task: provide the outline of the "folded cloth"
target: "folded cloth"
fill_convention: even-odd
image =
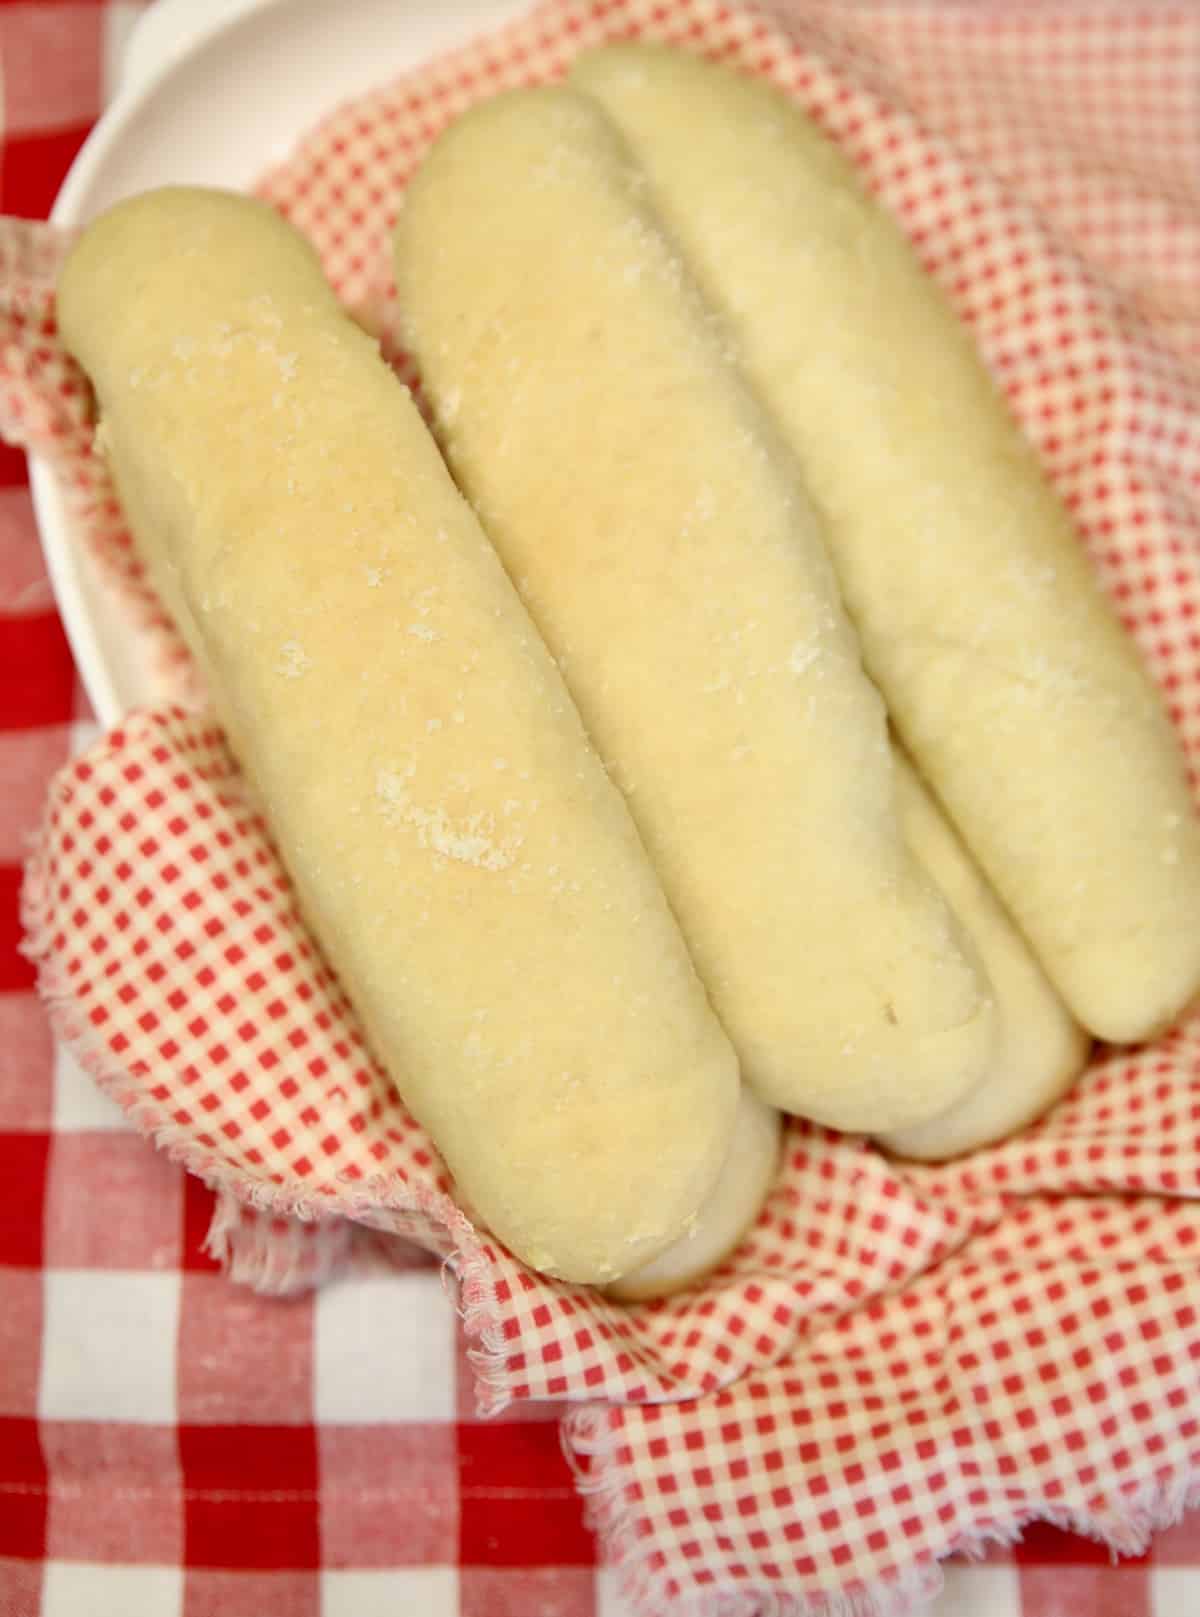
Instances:
[[[522,1399],[571,1400],[563,1431],[610,1555],[645,1613],[878,1613],[900,1609],[936,1587],[938,1559],[1049,1517],[1132,1551],[1200,1488],[1200,1016],[1140,1051],[1101,1051],[1074,1093],[1025,1136],[944,1168],[898,1166],[864,1142],[794,1122],[777,1186],[754,1231],[730,1262],[699,1289],[664,1304],[623,1306],[531,1273],[476,1230],[453,1203],[436,1153],[367,1052],[351,1011],[300,922],[289,885],[169,627],[148,594],[92,443],[88,388],[54,338],[53,283],[64,242],[51,230],[7,221],[0,230],[0,426],[53,460],[134,629],[154,643],[165,703],[131,716],[57,777],[25,888],[28,940],[59,1032],[146,1134],[221,1192],[211,1240],[237,1276],[274,1292],[318,1283],[343,1260],[354,1225],[420,1240],[457,1274],[483,1409]],[[701,0],[551,0],[520,23],[333,114],[259,188],[313,239],[336,286],[399,365],[387,235],[402,187],[431,138],[468,103],[499,88],[559,76],[578,49],[630,33],[671,40],[768,75],[816,116],[903,224],[966,320],[1077,520],[1083,542],[1166,694],[1194,775],[1200,754],[1200,15],[1189,10],[872,3],[737,8]]]

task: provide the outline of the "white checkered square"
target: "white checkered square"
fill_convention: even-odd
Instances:
[[[444,1420],[454,1420],[456,1404],[456,1323],[453,1305],[443,1287],[439,1270],[367,1273],[343,1278],[321,1289],[315,1303],[314,1404],[318,1421],[344,1424]]]
[[[90,748],[103,734],[102,726],[92,717],[79,717],[72,721],[70,728],[69,749],[71,756],[79,756]]]
[[[324,1572],[321,1582],[321,1617],[408,1617],[460,1617],[458,1573],[453,1567],[423,1567],[368,1571]]]
[[[1150,1604],[1148,1617],[1194,1617],[1200,1607],[1200,1574],[1192,1567],[1152,1567],[1149,1576]]]
[[[633,1617],[633,1608],[621,1592],[619,1586],[619,1574],[614,1567],[601,1567],[596,1570],[594,1581],[595,1599],[595,1617]]]
[[[929,1617],[1023,1617],[1018,1568],[1010,1565],[981,1565],[956,1563],[944,1567],[944,1588],[929,1610]]]
[[[44,1337],[38,1413],[46,1420],[100,1420],[171,1424],[176,1418],[176,1349],[181,1287],[181,1274],[98,1270],[48,1270],[44,1280]]]
[[[129,1617],[183,1617],[183,1571],[177,1567],[108,1565],[85,1562],[50,1561],[46,1567],[40,1617]]]
[[[104,9],[101,45],[102,52],[101,69],[101,92],[106,105],[113,99],[122,77],[122,66],[132,32],[147,8],[150,0],[109,0]]]
[[[99,1087],[67,1049],[61,1045],[56,1047],[53,1082],[54,1107],[53,1118],[55,1130],[59,1132],[85,1132],[99,1130],[125,1130],[130,1127],[121,1109]]]

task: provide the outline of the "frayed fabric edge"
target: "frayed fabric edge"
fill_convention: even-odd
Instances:
[[[242,1204],[228,1192],[218,1192],[204,1247],[205,1252],[216,1260],[232,1281],[267,1296],[289,1297],[320,1287],[350,1266],[353,1224],[343,1217],[325,1218],[307,1225],[288,1219],[280,1229],[275,1221],[245,1220],[241,1215]]]
[[[917,1562],[897,1575],[865,1585],[805,1592],[772,1585],[681,1590],[655,1549],[652,1537],[639,1533],[637,1511],[628,1498],[621,1457],[621,1438],[607,1406],[595,1403],[570,1410],[562,1419],[560,1433],[564,1452],[585,1505],[587,1519],[601,1540],[603,1563],[615,1568],[621,1592],[640,1617],[915,1617],[937,1599],[945,1583],[940,1562],[954,1554],[977,1560],[992,1546],[1014,1544],[1030,1524],[1043,1521],[1106,1545],[1115,1559],[1143,1552],[1152,1534],[1175,1524],[1186,1510],[1200,1507],[1200,1470],[1189,1469],[1174,1479],[1154,1481],[1127,1493],[1115,1492],[1090,1511],[1063,1508],[1048,1503],[1017,1512],[1011,1518],[965,1527],[948,1536],[935,1559]]]
[[[113,1060],[77,1003],[50,946],[49,881],[44,865],[54,799],[53,787],[33,849],[26,863],[21,893],[22,951],[36,967],[38,992],[56,1040],[69,1049],[85,1072],[128,1118],[135,1129],[170,1160],[194,1174],[219,1195],[205,1245],[234,1281],[239,1267],[231,1244],[232,1202],[260,1212],[305,1221],[351,1220],[382,1229],[380,1214],[392,1213],[405,1222],[396,1232],[417,1240],[411,1221],[414,1214],[431,1225],[425,1244],[457,1279],[461,1293],[458,1310],[471,1344],[468,1353],[478,1381],[477,1392],[481,1415],[498,1415],[514,1400],[507,1368],[508,1356],[488,1260],[473,1225],[450,1198],[431,1186],[408,1185],[393,1175],[381,1175],[349,1186],[337,1205],[285,1185],[248,1181],[190,1140],[185,1129],[170,1118]],[[308,1280],[298,1286],[295,1274],[276,1275],[262,1290],[279,1296],[319,1284],[341,1267],[333,1248],[328,1262],[317,1265]]]
[[[361,1182],[336,1206],[289,1186],[248,1182],[200,1148],[116,1065],[80,1009],[50,948],[48,880],[44,867],[50,807],[27,865],[21,896],[24,952],[37,967],[37,986],[56,1038],[69,1048],[85,1071],[153,1145],[229,1200],[223,1212],[219,1202],[208,1237],[209,1250],[229,1267],[233,1201],[267,1213],[309,1221],[356,1220],[379,1228],[381,1211],[409,1220],[414,1213],[430,1223],[428,1244],[456,1277],[481,1415],[499,1415],[513,1400],[507,1369],[507,1353],[490,1266],[472,1224],[449,1197],[429,1186],[411,1186],[389,1175]],[[866,1586],[806,1593],[774,1587],[678,1590],[666,1569],[658,1565],[651,1541],[639,1533],[620,1467],[620,1441],[606,1404],[584,1404],[566,1413],[561,1424],[562,1443],[591,1521],[601,1538],[605,1562],[616,1567],[621,1587],[641,1617],[907,1617],[926,1608],[943,1586],[938,1560],[915,1564],[898,1576]],[[938,1559],[957,1553],[978,1557],[992,1544],[1011,1544],[1031,1522],[1043,1520],[1102,1542],[1117,1555],[1138,1554],[1153,1532],[1176,1522],[1185,1509],[1200,1505],[1200,1471],[1110,1498],[1094,1511],[1076,1511],[1045,1505],[960,1531],[946,1541]],[[312,1284],[336,1271],[335,1263],[314,1270]]]

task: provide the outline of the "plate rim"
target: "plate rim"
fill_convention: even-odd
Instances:
[[[107,729],[140,704],[138,696],[125,693],[124,686],[145,687],[151,673],[134,642],[115,658],[100,631],[104,606],[116,607],[119,597],[85,547],[73,537],[69,506],[51,459],[36,450],[28,451],[31,502],[46,571],[79,678],[99,724]],[[74,229],[86,219],[88,197],[111,154],[146,105],[168,88],[172,77],[192,65],[199,54],[224,48],[229,35],[264,13],[283,11],[292,0],[238,0],[230,7],[171,38],[161,53],[139,61],[128,78],[120,78],[112,102],[104,108],[70,165],[49,212],[48,223],[64,229]],[[491,28],[500,28],[530,11],[530,0],[466,0],[461,6],[461,45]],[[444,17],[447,9],[437,0],[423,0],[435,14]],[[333,95],[325,111],[334,112],[339,100]],[[301,137],[309,125],[298,126],[294,135]],[[378,82],[387,82],[385,66]],[[449,42],[438,50],[456,48]]]

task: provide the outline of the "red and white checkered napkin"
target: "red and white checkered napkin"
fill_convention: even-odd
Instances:
[[[795,1123],[779,1183],[751,1239],[707,1286],[672,1303],[624,1308],[529,1273],[455,1210],[434,1151],[364,1048],[354,1017],[302,928],[289,887],[222,742],[204,714],[182,706],[134,715],[58,778],[26,887],[29,933],[61,1031],[147,1133],[224,1192],[214,1237],[241,1275],[274,1290],[316,1281],[339,1261],[353,1220],[422,1239],[457,1267],[484,1406],[530,1397],[575,1400],[565,1431],[611,1554],[646,1612],[878,1612],[900,1608],[936,1583],[936,1559],[1047,1516],[1132,1550],[1200,1486],[1200,1017],[1146,1050],[1100,1056],[1070,1099],[1022,1138],[945,1169],[895,1167],[864,1143]],[[434,133],[471,101],[502,86],[557,76],[579,47],[631,32],[673,39],[769,75],[820,119],[903,223],[967,320],[1077,519],[1082,539],[1163,688],[1196,779],[1200,750],[1200,11],[868,3],[737,9],[703,0],[552,0],[522,24],[336,113],[261,189],[314,238],[345,301],[394,331],[386,230],[400,189]],[[55,344],[49,292],[58,243],[13,226],[0,241],[0,390],[7,430],[56,455],[85,522],[182,692],[177,655],[144,591],[90,446],[85,389]]]

